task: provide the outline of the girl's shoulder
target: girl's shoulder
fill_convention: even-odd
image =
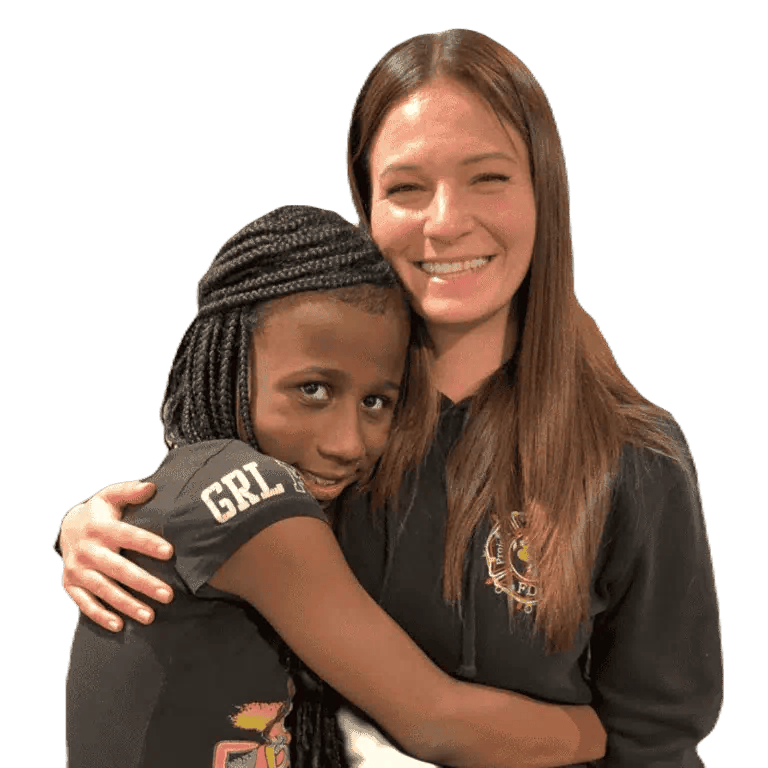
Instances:
[[[304,485],[301,476],[295,468],[275,458],[265,455],[249,444],[236,439],[221,439],[188,444],[171,449],[156,472],[146,479],[157,486],[156,503],[163,500],[176,509],[186,500],[194,504],[201,502],[210,508],[223,505],[227,508],[233,505],[242,511],[247,506],[280,497],[284,500],[304,499],[314,504]]]
[[[193,443],[171,449],[166,456],[156,472],[148,479],[157,484],[156,478],[172,478],[179,481],[189,480],[198,475],[212,476],[227,469],[236,474],[243,471],[251,475],[258,481],[258,476],[268,475],[279,480],[289,480],[292,485],[299,485],[298,492],[305,492],[301,476],[295,468],[275,458],[262,453],[249,444],[237,439],[218,439]]]

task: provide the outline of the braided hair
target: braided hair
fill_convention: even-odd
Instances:
[[[224,244],[198,286],[198,314],[183,336],[170,372],[161,411],[168,448],[214,439],[241,438],[258,448],[250,414],[248,388],[252,334],[264,320],[273,300],[300,293],[318,290],[372,313],[384,313],[394,293],[406,301],[396,276],[368,235],[333,212],[305,206],[283,206],[250,223]],[[283,647],[282,658],[297,686],[292,709],[285,722],[293,734],[291,763],[294,768],[344,768],[347,764],[335,714],[340,701],[337,694]]]

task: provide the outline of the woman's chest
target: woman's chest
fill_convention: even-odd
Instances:
[[[443,556],[444,524],[438,519],[427,525],[423,523],[405,527],[390,556],[379,594],[379,603],[428,655],[447,673],[491,686],[505,688],[541,698],[567,702],[588,702],[591,696],[585,679],[589,633],[586,629],[580,631],[572,648],[562,653],[546,654],[542,635],[534,628],[536,585],[531,579],[520,579],[514,551],[498,556],[497,541],[489,524],[482,522],[469,545],[465,561],[462,599],[457,603],[447,603],[443,597]]]

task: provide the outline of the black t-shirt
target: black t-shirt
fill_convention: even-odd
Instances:
[[[236,768],[289,765],[288,736],[282,723],[291,706],[292,684],[279,656],[280,640],[267,622],[246,602],[206,584],[220,566],[244,543],[275,522],[295,516],[326,517],[292,468],[236,440],[221,440],[187,446],[171,451],[150,481],[157,485],[157,494],[148,503],[128,510],[124,519],[164,536],[174,545],[174,557],[166,562],[124,553],[174,588],[174,601],[156,612],[155,621],[147,627],[127,618],[123,633],[111,634],[81,615],[74,637],[67,686],[67,737],[70,768],[137,767]]]

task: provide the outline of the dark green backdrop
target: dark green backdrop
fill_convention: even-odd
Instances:
[[[757,692],[765,661],[757,652],[761,620],[749,598],[766,507],[757,494],[757,434],[764,418],[756,302],[764,283],[764,246],[748,228],[759,215],[757,158],[764,152],[749,77],[758,70],[751,37],[758,20],[735,4],[727,11],[699,4],[471,3],[453,11],[444,3],[428,11],[416,3],[292,4],[270,11],[261,3],[76,3],[30,3],[23,12],[4,12],[3,33],[3,309],[6,470],[6,530],[3,694],[8,727],[2,764],[62,765],[64,738],[64,673],[76,610],[60,590],[60,564],[49,546],[65,509],[107,483],[149,473],[163,455],[157,409],[174,347],[194,312],[194,284],[223,240],[246,221],[280,204],[307,203],[333,208],[353,218],[344,172],[344,143],[351,105],[366,72],[387,48],[412,34],[460,25],[480,29],[510,47],[531,67],[548,91],[563,135],[571,183],[579,297],[603,328],[623,369],[644,394],[674,412],[688,435],[700,472],[722,608],[726,663],[726,703],[720,725],[700,750],[710,767],[757,763],[762,743]]]

